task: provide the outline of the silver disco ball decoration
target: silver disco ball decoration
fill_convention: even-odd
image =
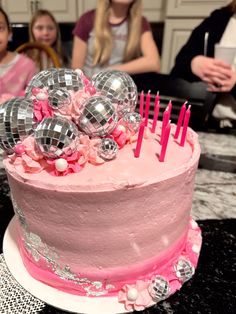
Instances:
[[[82,90],[84,87],[84,83],[80,75],[75,71],[71,69],[63,68],[59,68],[61,69],[55,69],[57,70],[51,74],[53,75],[49,77],[48,82],[48,87],[50,90],[57,89],[64,89],[74,91]]]
[[[149,293],[155,302],[158,302],[165,299],[169,296],[170,292],[170,288],[169,284],[167,280],[161,276],[156,276],[152,281],[149,286],[148,289]]]
[[[102,94],[109,98],[116,108],[118,113],[120,119],[125,113],[134,111],[137,102],[138,96],[137,88],[133,80],[127,73],[119,71],[113,70],[106,70],[101,72],[100,72],[92,77],[92,82],[98,92],[100,91]]]
[[[142,121],[142,118],[140,114],[135,112],[129,112],[124,115],[122,120],[121,122],[130,132],[135,133],[139,130],[139,127]]]
[[[115,158],[117,154],[118,150],[118,148],[117,144],[113,139],[107,138],[103,138],[98,146],[98,153],[99,157],[100,157],[105,160],[111,160]]]
[[[16,144],[21,141],[29,135],[33,133],[34,131],[35,122],[33,120],[34,115],[33,112],[33,105],[30,99],[27,99],[23,97],[17,97],[3,103],[0,107],[0,147],[4,150],[9,154],[13,153],[13,149]]]
[[[71,101],[71,96],[68,90],[64,89],[52,89],[54,90],[50,90],[48,96],[49,105],[54,109],[60,109],[69,105]]]
[[[103,137],[112,132],[117,124],[118,118],[115,108],[110,101],[110,100],[105,97],[101,96],[95,96],[89,98],[85,100],[83,112],[79,118],[78,123],[79,127],[88,135],[92,137],[97,137],[95,136]]]
[[[51,68],[46,70],[41,71],[34,76],[29,83],[25,91],[26,97],[31,96],[33,88],[39,88],[41,89],[48,86],[48,81],[49,77],[51,77],[54,72],[58,72],[56,68]]]
[[[186,282],[187,281],[194,275],[195,269],[193,265],[192,265],[190,261],[184,259],[180,259],[176,265],[174,267],[176,275],[182,282]]]
[[[70,155],[75,151],[78,146],[79,142],[78,134],[79,134],[78,130],[75,124],[67,119],[62,117],[56,117],[52,118],[45,118],[37,127],[35,131],[35,139],[38,146],[43,155],[50,158],[56,158],[62,155]]]

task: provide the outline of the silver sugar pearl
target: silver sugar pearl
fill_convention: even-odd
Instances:
[[[158,302],[168,298],[168,297],[170,293],[170,289],[168,281],[163,277],[161,276],[156,276],[152,281],[149,286],[148,289],[149,293],[155,302]]]
[[[64,89],[74,91],[82,90],[84,87],[84,83],[82,79],[77,72],[71,69],[63,68],[59,68],[61,69],[58,69],[54,72],[52,74],[48,80],[48,86],[50,90],[57,89]]]
[[[117,144],[113,139],[107,138],[103,138],[99,144],[98,147],[98,156],[105,160],[111,160],[115,158],[117,154],[118,150],[118,148]]]
[[[52,89],[54,90],[50,90],[49,93],[48,97],[49,105],[54,109],[59,109],[65,107],[69,105],[71,101],[71,97],[69,91],[65,89]]]
[[[142,121],[142,118],[140,114],[135,112],[129,112],[124,115],[121,123],[127,128],[130,132],[135,133],[139,130],[139,127]]]
[[[79,142],[78,134],[79,134],[78,130],[75,124],[67,119],[62,117],[56,117],[52,118],[45,118],[37,127],[35,131],[35,139],[38,146],[43,155],[49,158],[56,158],[62,155],[70,155],[75,151],[78,146]]]
[[[92,82],[98,92],[100,91],[102,94],[111,100],[117,110],[120,119],[125,113],[134,111],[137,102],[138,96],[137,88],[133,80],[130,75],[124,72],[113,70],[106,70],[100,72],[92,77]]]
[[[29,83],[26,89],[25,93],[27,97],[32,95],[32,91],[35,88],[39,88],[41,89],[48,86],[48,80],[49,78],[53,73],[57,71],[57,69],[55,68],[51,68],[46,70],[41,71],[34,76]]]
[[[94,96],[85,100],[84,105],[84,109],[79,118],[78,123],[79,127],[88,135],[92,137],[98,136],[103,137],[112,132],[116,126],[118,121],[118,117],[115,109],[110,100],[105,97],[101,96]]]
[[[33,119],[34,118],[32,101],[23,97],[17,97],[3,103],[0,107],[0,147],[4,150],[9,154],[13,153],[13,149],[16,144],[21,141],[34,132],[35,123]]]
[[[175,272],[177,277],[183,282],[185,282],[189,280],[194,274],[195,270],[194,266],[192,265],[190,261],[184,259],[180,259],[176,265],[174,267]]]

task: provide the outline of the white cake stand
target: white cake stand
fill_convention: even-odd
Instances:
[[[118,303],[117,297],[106,297],[91,298],[74,295],[63,292],[39,282],[29,275],[23,263],[18,249],[16,235],[16,216],[11,221],[5,233],[3,243],[3,252],[6,263],[11,273],[18,283],[30,293],[37,298],[54,307],[74,313],[102,314],[127,313],[123,304]]]

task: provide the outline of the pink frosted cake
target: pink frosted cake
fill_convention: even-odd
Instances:
[[[154,133],[150,131],[153,121],[149,120],[149,124],[145,129],[139,157],[135,159],[134,152],[137,146],[138,135],[128,129],[118,116],[118,125],[109,132],[109,139],[115,139],[119,150],[105,158],[99,152],[99,137],[92,138],[82,132],[77,135],[76,148],[72,153],[64,150],[59,159],[52,158],[51,153],[60,155],[54,150],[46,151],[45,147],[48,143],[42,141],[38,125],[34,134],[24,138],[3,161],[7,172],[15,211],[18,218],[18,242],[22,259],[27,270],[34,278],[59,290],[87,297],[117,297],[117,302],[123,304],[126,310],[142,310],[166,298],[180,288],[184,282],[191,278],[196,267],[201,245],[200,229],[191,218],[191,210],[195,175],[200,154],[200,149],[196,132],[188,128],[185,144],[181,147],[179,139],[175,139],[176,126],[171,123],[167,149],[164,161],[159,160],[161,149],[160,141],[162,123],[157,120],[157,127]]]

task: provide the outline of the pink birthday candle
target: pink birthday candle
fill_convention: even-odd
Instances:
[[[165,129],[166,125],[168,124],[169,118],[169,114],[168,107],[167,107],[164,112],[163,115],[162,128],[161,133],[161,137],[160,142],[162,145]]]
[[[172,109],[172,104],[171,100],[170,100],[167,107],[169,115],[169,120],[170,118],[170,117]]]
[[[146,96],[145,112],[145,126],[147,126],[148,122],[149,113],[150,107],[150,97],[151,97],[150,93],[151,91],[149,90],[147,95]]]
[[[138,138],[137,140],[136,147],[134,153],[134,157],[137,158],[141,155],[140,154],[142,143],[144,132],[145,126],[145,122],[142,122],[139,128]]]
[[[164,162],[167,147],[169,138],[171,128],[170,125],[170,120],[169,123],[166,125],[163,138],[163,142],[161,148],[160,157],[159,155],[159,160],[160,162]]]
[[[140,103],[139,112],[142,118],[143,118],[144,112],[144,93],[145,92],[141,91],[140,96]]]
[[[153,133],[155,133],[158,117],[160,106],[160,99],[159,92],[158,92],[155,98],[154,109],[154,114],[152,126],[151,131]]]
[[[188,108],[185,114],[184,119],[183,128],[181,137],[180,146],[184,146],[186,138],[188,126],[191,113],[190,109],[191,107],[192,106],[188,106]]]
[[[175,133],[174,138],[177,139],[179,135],[180,129],[181,128],[184,117],[186,111],[186,107],[187,101],[182,105],[178,119],[177,125]]]

